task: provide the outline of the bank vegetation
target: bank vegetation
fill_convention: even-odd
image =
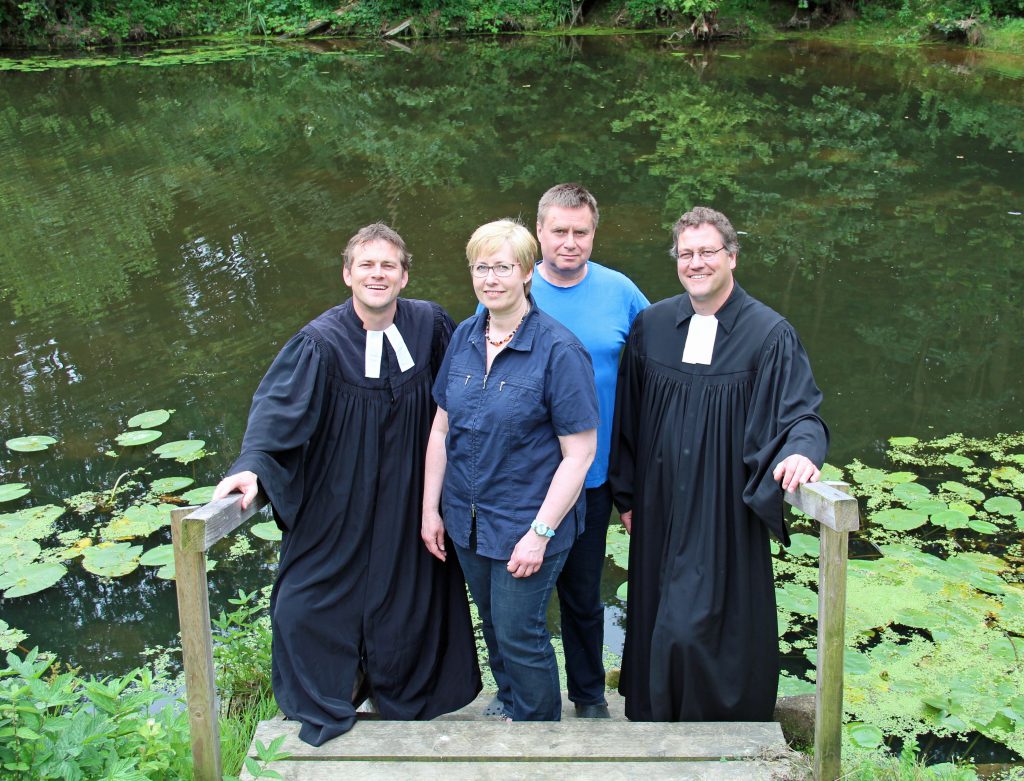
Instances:
[[[802,32],[839,31],[842,36],[888,43],[911,43],[940,40],[1017,52],[1024,51],[1024,0],[444,0],[147,0],[0,0],[0,48],[77,48],[187,37],[222,36],[300,37],[322,35],[334,36],[433,37],[505,33],[664,29],[676,37],[695,40],[763,37],[791,31]]]

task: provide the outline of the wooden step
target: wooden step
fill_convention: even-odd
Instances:
[[[579,781],[688,779],[714,781],[777,779],[788,778],[790,754],[778,723],[646,723],[606,720],[568,720],[560,722],[437,721],[425,722],[361,721],[348,733],[315,748],[297,739],[298,723],[278,719],[260,723],[254,739],[266,745],[284,735],[280,750],[290,756],[268,766],[287,781],[333,779],[436,779],[445,781],[568,778]],[[242,780],[254,778],[244,770]]]

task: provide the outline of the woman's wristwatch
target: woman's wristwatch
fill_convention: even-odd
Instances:
[[[530,528],[537,534],[543,537],[551,538],[555,535],[555,531],[547,526],[547,525],[535,519],[531,524]]]

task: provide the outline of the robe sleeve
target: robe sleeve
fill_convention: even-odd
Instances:
[[[455,328],[455,323],[443,307],[434,303],[434,333],[431,348],[431,377],[436,377],[440,368]]]
[[[229,470],[228,475],[249,469],[257,475],[261,489],[270,500],[278,526],[283,530],[291,530],[304,498],[307,445],[320,421],[326,374],[321,349],[313,338],[300,332],[285,345],[263,378],[253,398],[240,456]]]
[[[634,505],[634,483],[641,408],[643,365],[642,359],[643,325],[644,316],[641,311],[634,320],[623,351],[618,373],[608,474],[613,500],[620,513],[631,510]]]
[[[749,477],[743,493],[743,500],[750,509],[784,545],[789,545],[789,536],[784,520],[783,490],[772,474],[774,466],[791,454],[803,454],[820,468],[824,463],[827,454],[829,435],[827,427],[819,414],[822,395],[813,378],[809,360],[796,333],[789,323],[782,321],[769,335],[759,366],[748,413],[744,442],[744,460]]]

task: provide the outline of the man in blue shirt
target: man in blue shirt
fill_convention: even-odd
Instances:
[[[604,613],[600,590],[612,496],[607,482],[610,442],[619,358],[634,318],[650,302],[627,276],[590,260],[599,214],[595,197],[581,185],[566,182],[550,188],[539,200],[536,230],[543,260],[536,267],[532,291],[539,308],[567,326],[584,345],[592,357],[600,414],[596,455],[585,480],[586,498],[585,531],[574,544],[557,583],[561,614],[561,634],[564,646],[569,697],[574,703],[578,718],[608,718],[603,660]]]

